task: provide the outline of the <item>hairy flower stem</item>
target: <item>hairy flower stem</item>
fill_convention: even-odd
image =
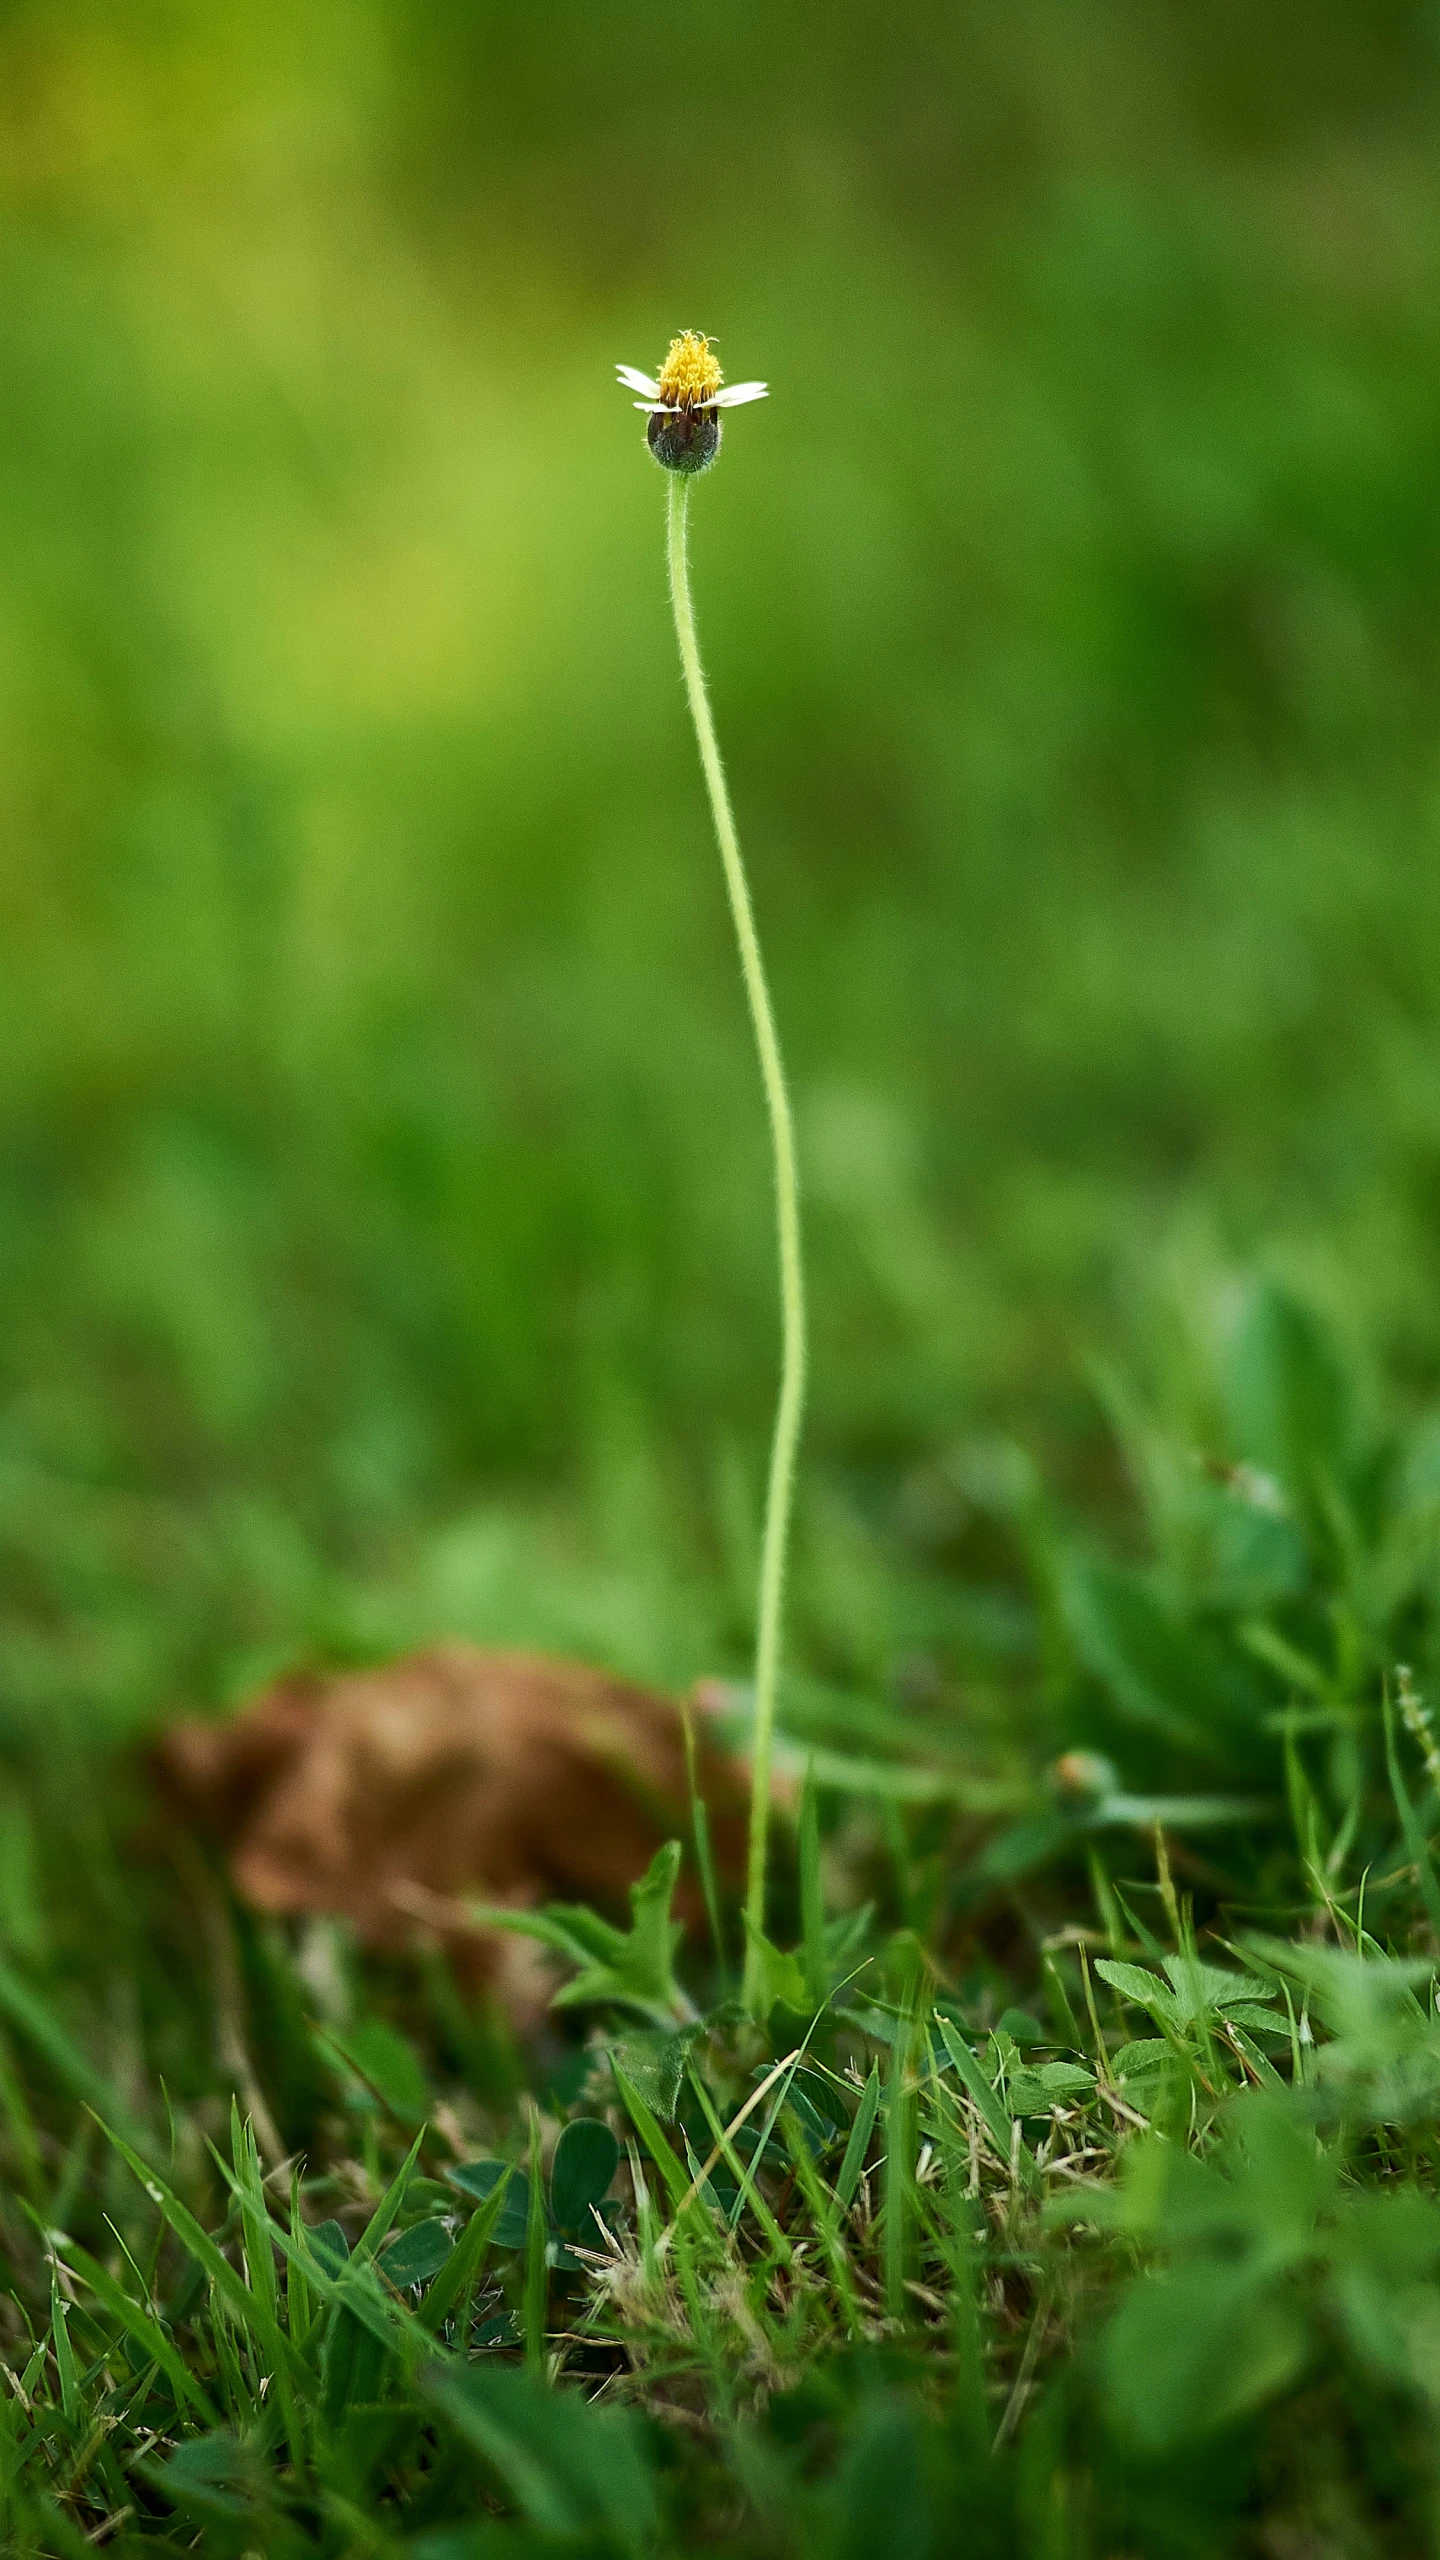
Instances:
[[[728,892],[767,1105],[774,1169],[782,1325],[781,1379],[768,1478],[759,1588],[745,1922],[746,1938],[744,1997],[753,2012],[760,1998],[774,1719],[779,1668],[785,1571],[805,1384],[806,1338],[798,1188],[792,1114],[750,895],[705,685],[690,592],[687,550],[688,479],[676,473],[669,481],[668,558],[675,627],[685,684]]]

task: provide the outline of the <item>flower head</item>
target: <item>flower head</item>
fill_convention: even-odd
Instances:
[[[643,396],[633,404],[648,416],[647,440],[652,453],[665,469],[692,474],[704,469],[717,458],[721,437],[720,411],[767,396],[767,385],[760,381],[727,386],[710,341],[702,332],[684,331],[673,340],[657,379],[624,365],[616,366],[620,383]]]

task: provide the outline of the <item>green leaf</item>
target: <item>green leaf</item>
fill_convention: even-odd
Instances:
[[[825,2083],[811,2074],[801,2075],[798,2069],[785,2090],[785,2108],[793,2114],[811,2157],[817,2160],[839,2140],[843,2125],[835,2119],[831,2094]],[[756,2067],[753,2077],[759,2079],[765,2076],[764,2065]]]
[[[1142,2007],[1167,2024],[1178,2027],[1182,2022],[1182,2013],[1173,1992],[1153,1975],[1131,1964],[1111,1959],[1098,1959],[1095,1968],[1101,1979],[1133,2003]]]
[[[927,2458],[926,2429],[918,2407],[877,2395],[867,2408],[863,2403],[858,2423],[827,2488],[813,2528],[796,2547],[817,2560],[927,2560],[935,2553],[975,2551],[982,2546],[964,2525],[955,2541],[938,2527],[936,2490]]]
[[[524,2247],[528,2225],[529,2181],[525,2171],[499,2160],[484,2159],[454,2166],[446,2172],[449,2182],[467,2196],[484,2204],[508,2178],[509,2183],[493,2229],[494,2245],[505,2250]]]
[[[1018,2066],[1009,2074],[1008,2095],[1013,2114],[1024,2116],[1047,2115],[1056,2107],[1093,2094],[1095,2083],[1093,2074],[1079,2066],[1055,2062],[1044,2066]]]
[[[566,2125],[556,2146],[551,2173],[551,2209],[558,2229],[592,2242],[597,2238],[592,2211],[604,2201],[619,2162],[619,2144],[610,2127],[597,2119],[579,2118]]]
[[[644,1877],[631,1887],[632,1925],[628,1932],[618,1930],[582,1906],[553,1905],[533,1914],[478,1906],[474,1915],[487,1924],[537,1939],[578,1968],[576,1977],[555,1995],[553,2006],[606,2005],[630,2007],[661,2022],[694,2017],[693,2006],[675,1978],[672,1959],[683,1934],[683,1923],[671,1920],[671,1908],[682,1857],[681,1843],[672,1840],[658,1851]]]
[[[1177,2016],[1181,2024],[1193,2024],[1232,2003],[1264,1998],[1266,1986],[1253,1978],[1231,1975],[1192,1956],[1171,1953],[1162,1958],[1164,1970],[1174,1990]]]
[[[339,2222],[333,2219],[329,2219],[308,2228],[307,2236],[311,2250],[329,2274],[339,2277],[351,2255],[348,2238]]]
[[[343,2037],[330,2029],[318,2031],[321,2044],[333,2050],[400,2123],[412,2126],[428,2113],[430,2099],[425,2075],[414,2047],[404,2035],[381,2019],[369,2018],[347,2029]]]
[[[1151,2079],[1177,2059],[1173,2047],[1161,2039],[1143,2039],[1122,2044],[1110,2057],[1111,2076],[1122,2086]]]
[[[1155,2453],[1205,2438],[1257,2408],[1295,2379],[1307,2353],[1307,2333],[1295,2310],[1252,2268],[1214,2259],[1134,2283],[1104,2333],[1101,2360],[1111,2415],[1119,2433]]]
[[[1232,1424],[1241,1455],[1273,1476],[1298,1500],[1312,1504],[1325,1487],[1343,1480],[1357,1441],[1355,1401],[1347,1365],[1334,1336],[1309,1309],[1279,1287],[1263,1283],[1254,1293],[1231,1348],[1227,1385]]]
[[[1274,2011],[1246,2002],[1232,2000],[1226,2003],[1221,2014],[1222,2024],[1241,2026],[1253,2031],[1288,2038],[1288,2022]]]
[[[1347,1948],[1290,1942],[1258,1935],[1246,1937],[1247,1949],[1261,1961],[1304,1985],[1308,2003],[1332,2030],[1337,2041],[1320,2049],[1321,2069],[1336,2074],[1378,2069],[1400,2058],[1419,2059],[1434,2048],[1435,2029],[1415,1994],[1437,1973],[1435,1957],[1404,1958],[1354,1952]]]
[[[240,2444],[228,2430],[216,2430],[180,2443],[164,2463],[149,2465],[149,2477],[171,2503],[218,2517],[251,2515],[265,2488],[264,2466],[253,2449]]]
[[[449,2425],[493,2466],[513,2500],[540,2534],[593,2547],[597,2532],[626,2554],[640,2554],[653,2537],[657,2522],[653,2487],[637,2428],[627,2412],[593,2407],[574,2391],[558,2392],[516,2368],[494,2364],[465,2370],[437,2369],[424,2379],[426,2394]]]
[[[661,2020],[691,2015],[691,2005],[674,1978],[673,1957],[683,1935],[683,1924],[671,1919],[671,1907],[682,1858],[681,1843],[672,1840],[658,1851],[644,1878],[631,1888],[633,1927],[605,1962],[594,1963],[557,1996],[556,2007],[606,2001],[632,2006]]]
[[[1178,2031],[1233,2012],[1245,2022],[1273,2028],[1277,2023],[1270,2012],[1253,2005],[1270,1997],[1267,1985],[1254,1977],[1233,1975],[1189,1955],[1170,1953],[1161,1958],[1169,1986],[1141,1967],[1111,1959],[1098,1959],[1095,1969],[1102,1979],[1129,2000],[1147,2009],[1158,2021]]]
[[[1329,2292],[1344,2321],[1353,2349],[1382,2381],[1433,2401],[1436,2368],[1437,2306],[1434,2279],[1440,2259],[1440,2214],[1431,2200],[1410,2194],[1354,2198],[1337,2239]]]
[[[431,2219],[413,2225],[388,2244],[377,2261],[380,2273],[399,2290],[429,2283],[449,2260],[454,2245],[451,2233],[441,2220]]]
[[[1213,1726],[1225,1683],[1213,1651],[1197,1632],[1166,1610],[1137,1573],[1110,1565],[1073,1563],[1061,1588],[1065,1622],[1080,1663],[1101,1682],[1121,1715],[1133,1725],[1159,1733],[1188,1751],[1214,1752]]]
[[[578,1967],[607,1958],[625,1944],[625,1934],[584,1906],[550,1905],[537,1910],[475,1904],[470,1906],[470,1918],[490,1929],[524,1936],[549,1948],[554,1953]]]
[[[617,2054],[612,2054],[611,2061],[616,2084],[626,2108],[660,2172],[673,2210],[684,2200],[689,2182],[677,2156],[640,2092],[630,2080]]]
[[[800,1954],[781,1952],[746,1917],[747,1938],[755,1957],[753,1970],[754,1992],[754,2014],[758,2020],[766,2019],[777,2004],[803,2016],[808,2015],[815,2004],[810,2001],[804,1965]]]
[[[686,2034],[658,2028],[643,2032],[633,2032],[610,2047],[612,2060],[618,2061],[634,2088],[661,2121],[673,2121],[683,2078],[689,2039]]]
[[[480,2205],[461,2232],[445,2265],[440,2269],[423,2298],[417,2317],[426,2329],[436,2333],[457,2304],[468,2300],[475,2286],[504,2209],[509,2200],[509,2188],[498,2183],[488,2201]]]

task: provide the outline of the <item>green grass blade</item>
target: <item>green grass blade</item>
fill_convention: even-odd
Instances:
[[[624,2104],[659,2171],[674,2209],[684,2201],[689,2183],[679,2160],[653,2113],[612,2049],[610,2057],[611,2069]]]
[[[808,2001],[815,2010],[823,2009],[829,1996],[829,1976],[824,1937],[824,1899],[820,1855],[818,1804],[812,1757],[805,1779],[799,1818],[799,1868],[803,1956]]]
[[[380,2201],[356,2244],[355,2256],[375,2255],[399,2211],[429,2128],[427,2122],[417,2133],[405,2160]]]
[[[737,2196],[730,2213],[731,2229],[736,2228],[747,2203],[751,2206],[774,2254],[783,2264],[789,2261],[792,2251],[765,2197],[758,2187],[758,2168],[768,2136],[768,2129],[760,2133],[750,2163],[742,2162],[728,2131],[723,2125],[703,2080],[691,2059],[688,2065],[690,2078],[716,2146],[737,2183]]]
[[[1011,2158],[1011,2120],[962,2036],[942,2014],[937,2011],[935,2022],[948,2055],[966,2092],[980,2113],[998,2158],[1008,2170]]]
[[[682,1708],[682,1722],[695,1854],[716,1963],[718,1987],[722,2000],[728,1995],[729,1977],[720,1901],[706,1801],[699,1787],[693,1711],[687,1701]]]
[[[232,2144],[250,2287],[256,2305],[255,2324],[267,2358],[292,2460],[299,2466],[304,2460],[304,2439],[292,2386],[288,2344],[281,2331],[274,2242],[275,2226],[269,2210],[253,2125],[247,2121],[242,2127],[237,2103],[232,2099]]]
[[[822,2242],[849,2337],[858,2340],[863,2334],[861,2307],[835,2201],[816,2168],[802,2124],[791,2108],[782,2110],[781,2127],[801,2193]]]
[[[214,2426],[217,2414],[211,2401],[156,2318],[145,2306],[135,2301],[113,2277],[78,2243],[67,2239],[63,2254],[66,2266],[104,2308],[111,2319],[149,2355],[167,2378],[179,2408],[189,2407],[203,2426]]]
[[[529,2131],[529,2178],[523,2311],[525,2368],[538,2377],[544,2373],[546,2327],[548,2308],[548,2274],[546,2262],[547,2227],[538,2112],[532,2104]]]
[[[853,2119],[834,2190],[837,2205],[842,2215],[849,2212],[862,2175],[880,2104],[880,2083],[878,2067],[872,2065]]]
[[[74,2356],[67,2325],[66,2309],[57,2278],[52,2273],[51,2288],[51,2339],[61,2399],[62,2412],[68,2424],[75,2425],[80,2409],[80,2391]]]
[[[444,2266],[440,2269],[422,2299],[416,2317],[423,2327],[436,2334],[456,2304],[467,2300],[473,2294],[511,2183],[508,2170],[489,2197],[471,2216]]]
[[[908,2084],[912,2031],[897,2033],[892,2044],[884,2097],[885,2151],[883,2181],[883,2245],[885,2302],[888,2317],[895,2322],[904,2319],[906,2308],[905,2283],[911,2259],[911,2201],[917,2144],[916,2105],[913,2091]]]
[[[216,2290],[244,2328],[249,2328],[255,2311],[255,2297],[219,2247],[156,2170],[149,2168],[124,2138],[101,2118],[99,2127],[183,2245],[209,2277]]]
[[[1395,1736],[1393,1708],[1387,1691],[1382,1703],[1387,1770],[1392,1793],[1399,1816],[1408,1853],[1416,1868],[1421,1893],[1432,1932],[1440,1939],[1440,1889],[1423,1828],[1409,1797],[1400,1768]]]
[[[12,1967],[0,1959],[0,2010],[40,2054],[62,2085],[102,2120],[108,2114],[138,2139],[143,2129],[134,2124],[113,2090],[58,2022],[47,2003],[22,1980]]]

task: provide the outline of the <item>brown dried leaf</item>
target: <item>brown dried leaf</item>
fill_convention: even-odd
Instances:
[[[412,1940],[422,1911],[442,1935],[458,1895],[523,1905],[561,1897],[616,1911],[664,1839],[691,1834],[682,1723],[672,1701],[582,1664],[445,1643],[368,1672],[284,1678],[228,1722],[177,1721],[160,1738],[153,1765],[169,1803],[225,1853],[237,1892],[259,1910],[292,1915],[341,1914],[368,1944],[396,1947]],[[697,1717],[698,1770],[720,1871],[738,1876],[744,1863],[745,1771],[716,1747]],[[494,1939],[472,1940],[460,1926],[454,1943],[487,1973],[502,1972]],[[693,1881],[676,1900],[683,1917],[699,1916]]]

